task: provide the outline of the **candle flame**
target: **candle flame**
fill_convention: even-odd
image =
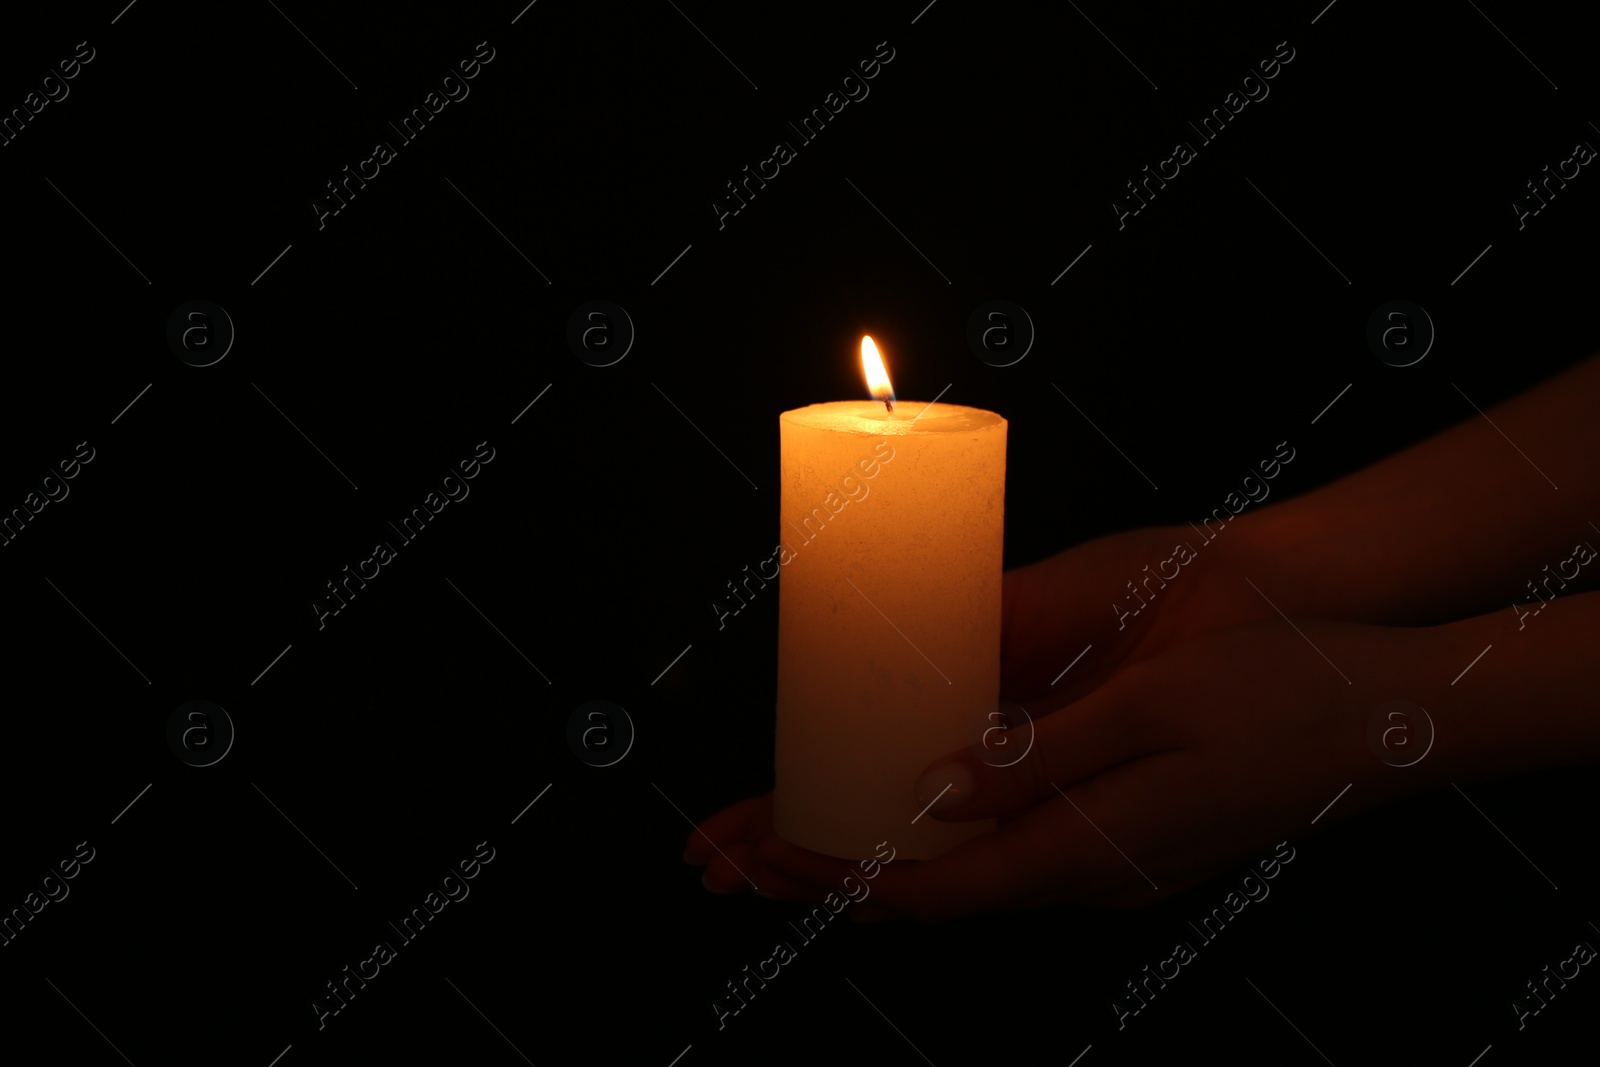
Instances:
[[[892,412],[895,397],[891,382],[881,356],[872,338],[868,335],[864,335],[861,346],[862,363],[870,395],[876,400],[883,401],[887,409]]]

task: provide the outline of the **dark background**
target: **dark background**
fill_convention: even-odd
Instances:
[[[0,108],[11,109],[85,39],[96,56],[1,152],[7,341],[0,395],[0,509],[9,511],[80,440],[95,459],[0,554],[6,615],[3,909],[87,839],[96,859],[0,953],[6,1040],[76,1063],[236,1062],[331,1063],[400,1050],[417,1062],[716,1062],[997,1062],[1126,1063],[1213,1052],[1317,1063],[1539,1063],[1588,1043],[1600,980],[1583,975],[1519,1033],[1509,1000],[1594,930],[1593,774],[1556,771],[1472,788],[1480,815],[1451,790],[1313,829],[1272,889],[1120,1033],[1107,1002],[1227,893],[1226,878],[1143,912],[1056,910],[927,926],[836,924],[720,1032],[709,1001],[787,935],[788,906],[709,896],[679,859],[690,823],[771,784],[776,591],[718,629],[710,603],[742,568],[770,555],[777,515],[779,411],[863,394],[855,348],[863,331],[880,338],[900,397],[988,407],[1009,419],[1006,564],[1016,567],[1097,534],[1206,513],[1281,439],[1298,450],[1277,490],[1301,492],[1471,416],[1593,352],[1595,178],[1586,169],[1519,232],[1510,200],[1595,131],[1593,56],[1569,9],[1448,3],[1419,14],[1381,3],[1150,6],[680,3],[308,6],[109,1],[8,18],[0,44]],[[320,1032],[307,1003],[483,839],[497,850],[472,887]],[[1108,203],[1283,40],[1296,58],[1122,230]],[[496,458],[322,630],[310,601],[485,439]],[[224,706],[238,735],[223,763],[185,767],[166,744],[167,717],[193,698]],[[995,297],[1026,307],[1038,337],[1020,364],[991,367],[966,345],[967,317]],[[1422,305],[1438,332],[1426,360],[1396,369],[1366,345],[1367,316],[1394,298]],[[568,716],[594,698],[626,707],[638,736],[622,763],[594,769],[568,747]],[[567,345],[568,316],[592,298],[624,306],[638,338],[615,366],[588,366]],[[237,336],[221,363],[190,367],[165,340],[173,310],[197,298],[225,307]],[[388,130],[483,40],[495,56],[412,144]],[[883,40],[895,56],[812,144],[788,130]],[[798,157],[720,229],[709,202],[784,139]],[[320,229],[310,202],[384,139],[397,157]]]

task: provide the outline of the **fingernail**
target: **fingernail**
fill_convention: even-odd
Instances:
[[[917,797],[919,805],[932,812],[943,813],[969,804],[973,795],[974,784],[970,769],[964,762],[959,761],[941,765],[924,773],[917,783]]]

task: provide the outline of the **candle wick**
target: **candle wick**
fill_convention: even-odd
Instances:
[[[893,408],[893,399],[885,399],[886,410],[892,414]]]

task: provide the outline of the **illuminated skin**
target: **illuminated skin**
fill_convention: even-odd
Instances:
[[[1600,424],[1591,415],[1600,390],[1598,357],[1486,413],[1395,455],[1311,493],[1245,510],[1120,630],[1108,604],[1126,595],[1120,582],[1173,554],[1174,542],[1197,539],[1189,525],[1139,530],[1098,539],[1005,575],[1002,691],[1035,717],[1034,748],[1015,766],[999,768],[959,751],[930,767],[935,783],[956,780],[943,764],[958,761],[971,777],[928,815],[943,819],[999,817],[999,828],[929,862],[895,862],[875,884],[872,900],[849,909],[855,918],[941,920],[976,912],[1067,902],[1123,907],[1147,905],[1348,816],[1415,793],[1558,765],[1600,761],[1600,721],[1588,711],[1600,673],[1592,654],[1600,629],[1600,572],[1574,544],[1599,540]],[[772,834],[769,794],[737,803],[704,821],[688,840],[685,860],[707,868],[702,882],[714,892],[742,892],[748,876],[765,896],[814,903],[848,871],[849,863],[797,848]],[[1437,732],[1426,758],[1402,768],[1378,760],[1366,738],[1374,710],[1398,697],[1426,708]],[[1062,667],[1091,643],[1093,650],[1062,678]],[[1563,594],[1549,612],[1542,590]]]

